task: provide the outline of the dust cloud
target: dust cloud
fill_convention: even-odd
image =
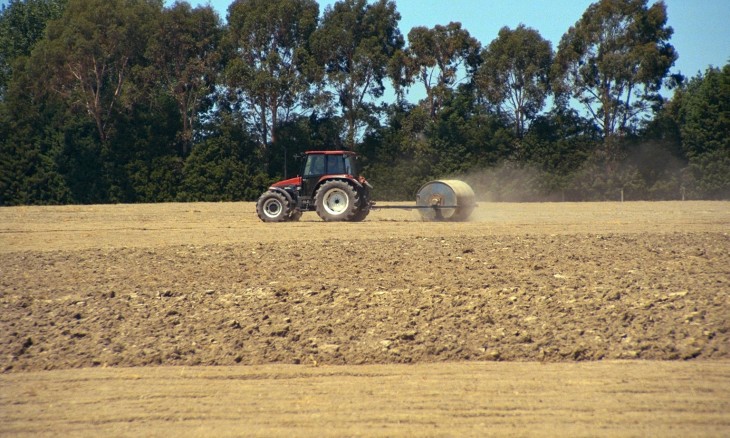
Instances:
[[[464,173],[448,175],[448,179],[459,179],[469,184],[474,191],[478,202],[535,202],[673,200],[705,199],[707,195],[700,190],[701,182],[696,180],[691,167],[680,155],[680,151],[672,151],[657,142],[646,142],[627,148],[624,159],[614,164],[606,163],[595,154],[585,160],[581,166],[569,173],[560,174],[552,173],[531,165],[508,161],[494,167],[477,169]],[[718,198],[723,199],[722,192]]]
[[[474,191],[477,202],[552,202],[565,200],[564,192],[558,191],[547,191],[541,189],[545,174],[532,167],[520,165],[513,162],[507,162],[499,166],[485,169],[480,169],[465,173],[450,175],[447,179],[455,179],[464,181],[471,186]]]

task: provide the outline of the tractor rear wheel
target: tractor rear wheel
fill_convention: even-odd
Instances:
[[[315,196],[316,213],[325,221],[351,221],[358,211],[359,197],[356,190],[349,184],[343,181],[337,180],[333,180],[324,183],[318,190]]]
[[[370,209],[366,207],[364,207],[360,209],[356,211],[356,212],[351,220],[351,221],[356,222],[360,222],[364,220],[368,215],[370,211]]]
[[[282,194],[275,191],[269,190],[259,197],[256,208],[257,214],[260,219],[265,222],[282,222],[288,220],[291,212],[291,207],[287,198]]]

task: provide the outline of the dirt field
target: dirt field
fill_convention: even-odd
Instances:
[[[262,224],[249,203],[135,205],[2,208],[0,216],[0,435],[76,434],[167,435],[170,430],[190,435],[451,435],[518,434],[728,436],[730,426],[730,202],[480,204],[470,223],[425,223],[412,211],[384,210],[373,212],[364,223],[323,223],[311,212],[298,223]]]

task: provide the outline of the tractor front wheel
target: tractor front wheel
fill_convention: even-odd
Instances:
[[[343,181],[334,180],[326,182],[320,187],[315,196],[316,213],[325,221],[352,221],[358,209],[359,197],[356,190],[349,184]]]
[[[270,190],[261,195],[258,199],[256,209],[258,217],[265,222],[280,222],[288,220],[291,212],[291,207],[286,197],[282,194],[278,192]]]

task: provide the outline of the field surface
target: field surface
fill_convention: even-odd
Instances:
[[[730,436],[730,202],[480,204],[469,223],[423,223],[415,211],[375,210],[363,223],[325,223],[309,212],[297,223],[261,224],[252,203],[215,203],[1,208],[0,222],[0,435],[379,436],[537,435]]]

